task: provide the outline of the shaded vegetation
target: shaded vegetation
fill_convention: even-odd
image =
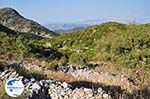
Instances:
[[[11,30],[1,25],[0,26],[0,57],[2,59],[9,59],[7,60],[16,59],[23,60],[25,58],[36,57],[34,58],[40,59],[45,61],[50,62],[54,60],[59,60],[63,55],[55,50],[51,49],[50,47],[46,47],[44,46],[46,42],[45,43],[46,38],[44,38],[37,36],[33,34],[23,33],[18,33]]]

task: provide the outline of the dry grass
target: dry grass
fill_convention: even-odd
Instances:
[[[6,81],[1,81],[0,84],[0,99],[2,99],[2,97],[5,93],[5,88],[4,90],[5,82]]]

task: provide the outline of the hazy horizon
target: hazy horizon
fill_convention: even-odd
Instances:
[[[135,21],[135,22],[140,23],[149,23],[150,21],[150,5],[149,7],[150,1],[148,0],[125,0],[127,1],[121,0],[60,0],[38,0],[38,3],[37,0],[0,0],[0,8],[9,7],[16,9],[19,13],[25,17],[36,21],[40,23],[40,24],[44,24],[63,23],[74,23],[94,20],[98,20],[106,22],[106,21],[110,21],[125,22],[127,23]]]

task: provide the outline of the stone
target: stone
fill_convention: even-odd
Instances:
[[[11,73],[12,74],[8,77],[10,78],[14,78],[16,74],[16,72],[15,72]]]
[[[67,88],[68,86],[69,85],[65,82],[62,83],[63,88]]]
[[[35,83],[32,85],[32,89],[35,90],[40,90],[41,88],[39,84]]]
[[[35,79],[33,78],[30,79],[31,82],[35,82]]]
[[[69,99],[69,96],[65,95],[64,98],[65,99]]]
[[[23,83],[24,81],[24,85],[25,84],[29,82],[29,79],[24,79]]]
[[[0,74],[3,76],[8,72],[6,71],[5,71]]]
[[[104,92],[103,97],[105,99],[109,99],[109,95],[105,93]]]
[[[97,91],[98,93],[102,93],[103,91],[103,89],[99,87]]]
[[[50,98],[55,99],[59,99],[59,96],[55,93],[49,95],[52,97]]]
[[[84,92],[88,97],[92,97],[93,95],[93,91],[90,89],[84,88]]]
[[[65,96],[65,91],[63,89],[60,93],[61,96]]]
[[[44,84],[44,82],[43,81],[39,81],[39,83],[42,87]]]
[[[9,77],[11,74],[11,72],[8,73],[4,75],[6,77],[4,78],[9,78]]]
[[[33,98],[40,98],[42,97],[44,99],[102,99],[103,96],[104,98],[105,99],[110,99],[108,94],[100,87],[96,90],[95,88],[94,92],[91,88],[87,88],[81,87],[80,88],[76,87],[75,90],[71,85],[66,82],[61,82],[54,80],[49,79],[45,80],[46,79],[40,80],[38,80],[34,78],[28,79],[24,77],[19,75],[18,73],[14,72],[8,72],[8,74],[5,70],[4,73],[3,72],[1,73],[0,74],[0,80],[3,77],[4,77],[4,79],[8,77],[6,76],[12,75],[10,76],[14,75],[14,77],[20,78],[24,78],[22,79],[25,86],[25,92],[24,90],[25,97],[26,99]],[[77,68],[74,73],[73,71],[74,75],[76,73],[80,74],[80,76],[85,75],[91,75],[93,76],[89,76],[88,79],[94,78],[98,75],[94,72],[86,69],[83,70],[78,68]],[[3,73],[3,76],[1,75]],[[70,73],[70,70],[69,71]]]

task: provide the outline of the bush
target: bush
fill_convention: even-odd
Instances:
[[[69,58],[69,63],[72,64],[82,64],[86,63],[86,59],[84,58],[83,58],[82,54],[74,53],[72,53]]]
[[[59,61],[59,66],[63,66],[67,64],[68,62],[67,56],[63,56]]]
[[[113,62],[122,66],[133,68],[141,67],[150,68],[150,26],[148,25],[137,25],[131,24],[133,25],[127,25],[114,22],[109,22],[101,25],[93,26],[83,30],[76,32],[67,33],[63,35],[61,35],[55,38],[50,40],[50,44],[51,43],[53,48],[57,48],[60,52],[62,52],[66,51],[69,58],[68,59],[69,63],[74,63],[83,64],[90,61],[104,61],[109,62],[107,61]],[[57,47],[58,45],[57,44],[61,45],[63,47],[59,48]],[[61,48],[65,47],[65,49],[61,49]]]
[[[50,70],[56,70],[56,69],[58,66],[58,62],[59,61],[55,60],[53,61],[48,64],[47,65],[46,67]]]

